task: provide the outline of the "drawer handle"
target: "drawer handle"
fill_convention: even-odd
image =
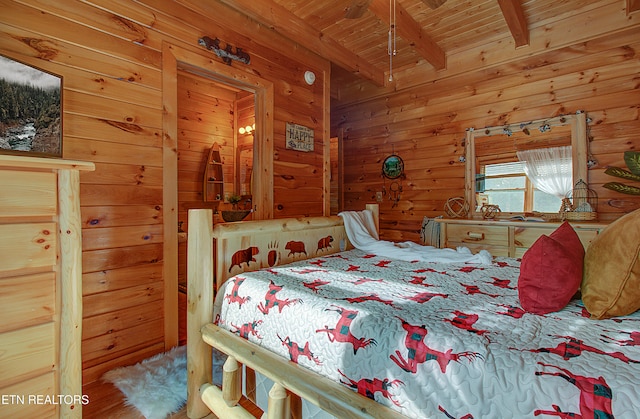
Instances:
[[[478,241],[480,241],[484,239],[484,233],[468,232],[467,235],[469,240]]]

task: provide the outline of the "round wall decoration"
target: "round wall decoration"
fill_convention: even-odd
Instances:
[[[404,164],[402,158],[397,155],[393,154],[385,158],[382,165],[382,172],[383,176],[389,179],[396,179],[402,177],[404,174]]]

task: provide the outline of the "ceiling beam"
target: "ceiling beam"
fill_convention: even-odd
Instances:
[[[446,2],[446,0],[421,0],[432,9],[434,10],[436,9]]]
[[[346,8],[344,17],[347,19],[355,19],[359,18],[363,16],[367,10],[371,1],[372,0],[351,0],[351,2]]]
[[[384,86],[384,71],[345,48],[331,37],[325,35],[320,31],[292,13],[288,10],[272,1],[240,0],[218,0],[224,4],[262,24],[345,69],[371,81],[380,86]]]
[[[433,39],[426,34],[421,27],[397,1],[395,6],[396,12],[396,17],[395,28],[398,35],[411,44],[418,53],[437,70],[445,69],[446,65],[446,58],[444,50],[441,49]],[[389,7],[389,3],[385,0],[373,0],[368,9],[389,25],[390,24]]]
[[[521,2],[518,0],[498,0],[499,5],[506,22],[514,39],[516,47],[529,46],[529,31]]]

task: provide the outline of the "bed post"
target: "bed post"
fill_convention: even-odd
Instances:
[[[187,414],[189,418],[200,418],[208,415],[210,411],[200,398],[200,388],[203,384],[212,382],[212,348],[202,340],[200,329],[206,324],[212,322],[213,304],[213,259],[212,210],[208,209],[189,210],[188,219],[188,244],[187,248],[188,264],[187,278],[188,282],[187,307],[187,334],[188,338],[187,353],[187,371],[188,375],[187,400]]]
[[[365,209],[370,210],[372,213],[376,231],[379,235],[380,230],[379,225],[379,205],[376,203],[365,204]]]

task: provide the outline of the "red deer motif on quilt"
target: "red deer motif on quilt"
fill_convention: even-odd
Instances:
[[[233,282],[233,286],[231,292],[223,297],[231,303],[238,303],[240,308],[245,303],[251,300],[250,296],[240,297],[239,292],[239,288],[241,284],[245,281],[245,278],[237,277]]]
[[[340,313],[340,318],[334,328],[329,328],[326,324],[324,329],[317,329],[316,333],[326,332],[331,342],[352,343],[354,354],[356,354],[358,349],[366,347],[370,345],[376,345],[375,339],[357,338],[351,333],[350,326],[358,314],[358,311],[346,309],[338,306],[332,305],[335,309],[329,308],[325,309],[325,311],[334,311]]]
[[[428,332],[424,325],[420,326],[410,324],[401,318],[397,317],[402,322],[402,326],[407,332],[405,343],[408,355],[406,360],[397,349],[394,357],[393,353],[390,357],[399,367],[408,372],[416,374],[418,365],[427,361],[435,360],[444,374],[448,365],[452,361],[458,362],[463,358],[471,360],[481,356],[477,353],[468,351],[459,353],[453,353],[453,349],[449,349],[445,352],[440,352],[429,347],[423,342]]]
[[[293,342],[288,335],[285,339],[277,335],[280,340],[285,347],[287,347],[291,361],[298,363],[298,359],[301,355],[313,361],[318,365],[322,365],[321,364],[320,360],[315,357],[311,351],[309,347],[309,342],[304,343],[306,344],[302,348],[297,342]]]
[[[612,401],[613,395],[611,389],[602,376],[597,378],[575,375],[568,370],[557,366],[542,363],[538,362],[539,365],[556,369],[561,372],[552,372],[538,371],[534,374],[538,376],[547,375],[560,377],[577,387],[580,391],[580,398],[579,403],[580,409],[580,413],[566,412],[562,412],[558,405],[552,405],[553,410],[543,410],[539,409],[534,412],[535,416],[544,415],[549,415],[564,418],[581,418],[585,419],[598,418],[605,419],[609,418],[613,419],[612,406]]]
[[[492,283],[494,286],[506,289],[516,289],[516,287],[509,285],[512,283],[508,280],[502,279],[494,277],[492,277],[493,282]]]
[[[304,282],[303,285],[307,288],[311,290],[316,293],[319,291],[320,287],[321,287],[330,283],[330,281],[323,281],[319,279],[315,279],[314,281],[310,282]]]
[[[611,356],[612,357],[626,363],[640,363],[640,361],[633,360],[629,358],[621,352],[608,353],[594,347],[587,345],[581,340],[568,336],[564,336],[554,335],[553,337],[561,339],[566,339],[566,342],[563,342],[552,348],[547,348],[529,349],[528,352],[541,353],[551,353],[560,356],[565,360],[569,360],[572,358],[580,356],[584,352],[589,352],[601,355]]]
[[[380,298],[378,294],[373,293],[373,294],[364,295],[353,297],[341,298],[341,300],[347,301],[351,303],[362,303],[368,301],[374,301],[379,302],[388,306],[395,307],[392,300],[385,300]]]
[[[394,399],[392,395],[389,393],[389,389],[396,386],[405,384],[402,381],[397,379],[391,380],[387,378],[380,380],[379,378],[369,379],[364,378],[358,381],[355,381],[349,378],[340,370],[337,371],[348,381],[339,380],[343,383],[356,390],[360,394],[369,398],[375,400],[375,393],[379,392],[384,397],[388,399],[397,406],[401,406],[398,401]]]
[[[444,320],[459,328],[482,336],[490,331],[487,330],[480,330],[473,327],[475,323],[479,320],[479,315],[474,313],[475,314],[468,314],[457,310],[452,313],[456,316],[452,319],[446,319]]]
[[[618,332],[623,333],[629,335],[630,339],[624,340],[617,340],[605,335],[600,335],[604,338],[617,343],[621,346],[635,346],[640,345],[640,331],[634,331],[630,332]],[[609,331],[612,332],[614,331]],[[607,340],[602,340],[605,341]]]
[[[421,304],[422,304],[431,300],[432,298],[437,297],[448,298],[448,294],[437,293],[425,292],[421,292],[423,293],[419,293],[403,298],[417,302]]]
[[[299,299],[277,299],[277,293],[283,289],[283,286],[277,285],[270,281],[269,289],[265,295],[265,299],[264,303],[262,302],[258,305],[258,309],[264,314],[268,314],[271,309],[277,307],[280,313],[281,313],[284,307],[295,304],[302,301]]]
[[[248,339],[250,335],[253,335],[259,339],[262,339],[257,330],[257,326],[258,326],[264,322],[261,320],[257,320],[250,323],[246,323],[239,327],[233,324],[229,324],[236,330],[232,330],[232,332],[236,333],[243,338]]]
[[[438,407],[440,411],[444,413],[447,418],[452,419],[457,419],[457,418],[446,411],[443,407],[439,405]],[[464,416],[460,417],[460,419],[474,419],[473,415],[469,414],[465,414]]]
[[[508,311],[504,312],[496,312],[496,314],[503,315],[511,317],[518,319],[523,317],[526,312],[525,312],[522,308],[511,305],[507,305],[501,304],[499,306],[504,308]]]
[[[496,294],[490,294],[481,290],[480,289],[477,285],[462,284],[461,282],[461,284],[466,290],[469,295],[480,294],[488,296],[494,298],[500,297],[500,295]]]

